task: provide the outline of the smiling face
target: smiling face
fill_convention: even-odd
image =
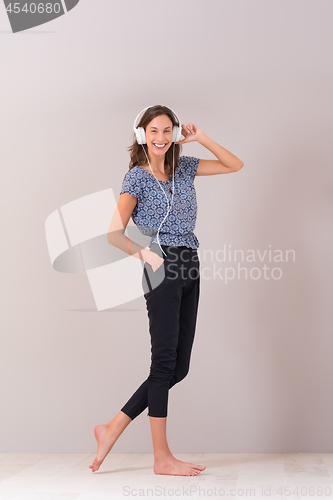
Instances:
[[[172,129],[173,125],[171,120],[166,114],[157,116],[147,125],[145,133],[146,133],[147,146],[151,157],[160,157],[165,155],[165,154],[172,144]]]

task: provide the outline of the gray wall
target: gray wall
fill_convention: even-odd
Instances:
[[[60,274],[52,268],[46,244],[44,224],[49,214],[71,200],[112,187],[117,196],[128,165],[133,119],[146,106],[163,103],[178,112],[183,123],[195,122],[207,135],[240,158],[245,166],[239,173],[195,178],[199,208],[196,233],[200,241],[201,268],[214,269],[203,251],[227,248],[260,251],[295,250],[295,262],[243,261],[244,268],[280,267],[281,279],[245,278],[230,280],[202,278],[198,323],[189,376],[169,392],[168,441],[172,452],[332,452],[333,401],[331,395],[333,341],[331,333],[332,265],[332,68],[331,61],[333,4],[329,1],[203,0],[141,1],[81,1],[71,12],[46,25],[12,35],[4,8],[0,8],[0,38],[3,55],[1,83],[1,162],[2,292],[0,381],[1,387],[0,439],[2,452],[96,452],[93,426],[110,421],[148,374],[151,353],[144,297],[98,313],[85,274]],[[114,447],[114,452],[152,452],[149,419],[144,412],[127,428]],[[198,143],[184,144],[182,154],[213,160],[214,155]],[[237,267],[237,262],[223,263],[215,261],[217,267]]]

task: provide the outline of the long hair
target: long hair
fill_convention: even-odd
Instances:
[[[156,105],[147,109],[145,113],[142,116],[137,127],[142,127],[146,130],[147,125],[157,116],[162,115],[166,115],[172,120],[172,125],[181,127],[173,113],[168,107],[160,105]],[[148,144],[138,144],[135,134],[133,130],[133,144],[126,150],[130,151],[130,156],[129,171],[136,166],[143,166],[147,161],[143,148],[144,148],[149,159]],[[171,173],[172,175],[173,163],[173,158],[174,156],[175,173],[178,166],[179,157],[182,150],[182,145],[176,144],[172,144],[165,155],[165,166],[169,164]]]

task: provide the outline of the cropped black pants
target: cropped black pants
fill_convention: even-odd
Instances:
[[[168,397],[169,389],[186,377],[189,370],[191,353],[195,334],[200,288],[200,265],[197,250],[182,246],[178,247],[165,245],[161,245],[166,255],[162,254],[160,247],[157,243],[152,243],[150,249],[165,259],[159,268],[154,272],[150,264],[146,263],[144,267],[142,281],[148,314],[151,343],[151,363],[149,376],[138,388],[121,410],[133,420],[148,407],[147,416],[163,418],[167,417]]]

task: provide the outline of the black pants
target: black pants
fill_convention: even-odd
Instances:
[[[180,247],[161,245],[167,256],[165,257],[157,243],[152,243],[150,249],[165,259],[164,263],[154,272],[150,264],[145,263],[142,281],[148,314],[151,343],[151,363],[149,376],[138,388],[121,410],[133,420],[148,407],[148,415],[152,417],[166,417],[168,404],[168,390],[185,377],[189,370],[191,352],[195,333],[200,287],[200,265],[197,250],[181,246]]]

